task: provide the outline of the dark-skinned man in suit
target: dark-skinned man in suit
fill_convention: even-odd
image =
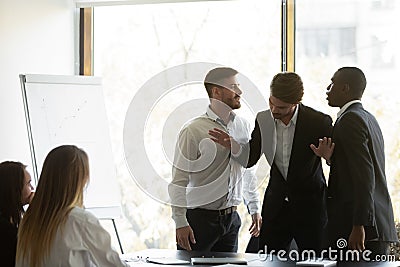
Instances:
[[[327,98],[329,106],[340,108],[334,127],[332,138],[324,138],[320,140],[318,147],[311,146],[316,154],[325,158],[330,165],[330,173],[328,187],[328,225],[327,230],[329,247],[336,247],[336,241],[343,237],[347,242],[347,249],[362,251],[366,249],[371,251],[370,259],[377,255],[387,255],[389,251],[389,243],[398,241],[395,228],[392,204],[387,185],[385,170],[384,139],[379,125],[374,116],[363,108],[361,101],[366,85],[366,79],[364,73],[358,67],[343,67],[335,72],[327,89]]]

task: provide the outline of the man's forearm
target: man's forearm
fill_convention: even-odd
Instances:
[[[172,206],[172,217],[175,223],[176,227],[176,229],[183,227],[190,225],[189,224],[186,218],[186,208]]]

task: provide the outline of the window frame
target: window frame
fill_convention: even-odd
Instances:
[[[80,10],[79,15],[80,19],[79,32],[79,75],[93,75],[93,55],[94,51],[93,50],[93,18],[94,6],[137,4],[163,3],[180,2],[187,2],[206,1],[204,0],[173,0],[133,1],[83,1],[76,1],[77,8]],[[295,0],[281,0],[281,67],[281,71],[295,71]],[[215,1],[228,1],[226,0],[212,0]]]

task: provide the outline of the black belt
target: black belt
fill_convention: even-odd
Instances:
[[[192,209],[192,211],[197,211],[206,213],[211,215],[218,216],[222,216],[230,214],[236,211],[237,209],[236,205],[225,209],[216,210],[212,210],[204,209],[200,208]]]

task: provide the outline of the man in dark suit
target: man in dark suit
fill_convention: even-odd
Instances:
[[[365,249],[372,251],[372,256],[378,254],[389,254],[389,242],[398,241],[395,229],[393,211],[390,197],[388,191],[385,173],[384,141],[380,127],[374,116],[364,109],[360,101],[366,86],[366,79],[364,73],[356,67],[342,67],[334,74],[327,89],[327,98],[329,106],[341,108],[334,126],[332,140],[325,138],[320,141],[318,148],[312,147],[316,154],[324,157],[331,166],[329,179],[328,194],[328,239],[330,247],[335,247],[338,239],[343,238],[347,241],[348,249],[361,251]]]
[[[325,201],[326,184],[320,157],[315,155],[310,148],[310,144],[317,144],[319,139],[325,136],[330,136],[332,128],[332,119],[327,115],[301,104],[304,89],[301,78],[297,74],[288,72],[275,75],[270,86],[269,109],[258,113],[250,141],[245,145],[240,146],[225,133],[217,129],[209,132],[214,141],[226,147],[231,147],[232,155],[244,166],[249,167],[255,165],[263,153],[271,167],[269,182],[265,192],[262,210],[263,221],[259,239],[259,249],[266,253],[271,251],[288,250],[293,238],[300,250],[310,249],[317,251],[321,249],[323,231],[327,219]]]

